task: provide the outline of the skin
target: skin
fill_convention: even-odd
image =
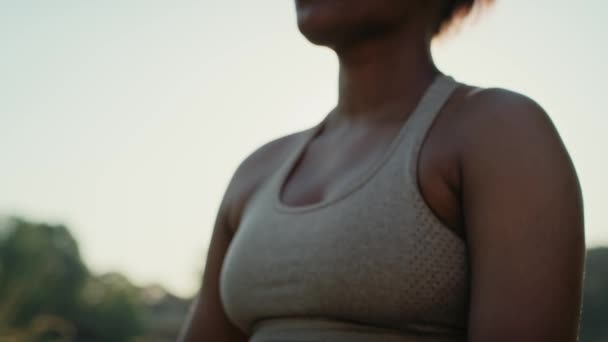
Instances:
[[[471,272],[470,305],[467,340],[474,342],[497,341],[577,341],[585,250],[583,207],[580,184],[571,159],[553,123],[544,109],[526,96],[503,89],[483,89],[461,85],[438,115],[421,147],[418,166],[418,186],[427,204],[445,225],[467,241]],[[441,1],[365,0],[298,0],[296,4],[299,30],[313,43],[331,48],[339,59],[339,95],[334,117],[311,143],[288,179],[281,194],[282,203],[293,206],[315,203],[341,189],[345,176],[363,173],[384,152],[426,88],[438,72],[430,53],[430,44]],[[201,289],[179,339],[184,342],[213,341],[247,341],[247,337],[226,318],[219,296],[219,274],[225,252],[238,228],[241,212],[258,186],[292,153],[305,130],[275,139],[257,148],[237,168],[221,201],[208,251]]]

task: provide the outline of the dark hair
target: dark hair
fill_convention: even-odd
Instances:
[[[488,5],[494,2],[494,0],[442,0],[442,7],[438,22],[434,28],[434,34],[439,34],[451,26],[454,22],[462,19],[468,15],[475,7]]]

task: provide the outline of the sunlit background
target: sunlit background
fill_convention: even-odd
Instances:
[[[310,45],[297,31],[293,1],[279,0],[246,1],[242,0],[166,1],[144,0],[65,1],[0,0],[0,216],[16,215],[37,221],[66,224],[77,240],[84,260],[95,272],[119,271],[139,285],[159,283],[180,296],[192,296],[198,287],[215,214],[227,183],[238,164],[258,146],[282,135],[314,125],[334,106],[337,94],[337,61],[330,50]],[[498,0],[495,6],[467,22],[460,30],[435,43],[434,53],[439,69],[463,82],[481,86],[498,86],[524,93],[539,102],[552,117],[574,161],[583,187],[588,246],[608,245],[608,222],[605,203],[608,192],[608,119],[605,107],[608,73],[607,2],[600,0],[571,1],[561,0]]]

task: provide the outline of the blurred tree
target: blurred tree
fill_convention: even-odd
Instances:
[[[136,288],[129,283],[127,279],[117,274],[110,274],[98,277],[92,276],[82,261],[76,242],[65,226],[32,223],[18,218],[13,218],[4,222],[0,228],[0,340],[4,333],[14,337],[19,335],[19,341],[105,341],[126,341],[140,334],[142,329],[138,316],[140,307]]]
[[[78,305],[75,294],[79,292],[89,273],[81,260],[76,242],[69,233],[65,227],[30,223],[20,219],[12,219],[5,228],[0,240],[0,320],[5,324],[18,328],[28,326],[37,315],[43,313],[50,316],[69,317],[76,316]]]
[[[142,330],[141,312],[142,308],[138,288],[134,287],[125,277],[117,273],[109,273],[98,277],[89,278],[80,296],[81,310],[82,314],[75,320],[79,329],[79,338],[90,342],[121,341],[140,334]]]
[[[581,342],[608,342],[608,248],[596,248],[588,251],[587,255],[585,275],[585,281],[583,305],[581,329]]]

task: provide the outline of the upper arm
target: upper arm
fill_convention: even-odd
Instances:
[[[469,340],[474,342],[497,341],[576,341],[580,314],[583,268],[585,252],[581,190],[573,164],[552,122],[542,108],[532,101],[520,95],[506,91],[496,90],[483,95],[471,108],[472,133],[466,138],[461,158],[462,198],[471,269],[471,287],[469,329]]]
[[[213,341],[224,341],[228,342],[247,341],[248,337],[242,332],[228,319],[221,301],[219,280],[224,257],[239,224],[240,216],[246,201],[268,172],[274,168],[274,164],[289,139],[294,137],[295,133],[275,139],[264,144],[252,152],[239,164],[231,178],[222,198],[217,212],[210,242],[207,252],[202,282],[198,295],[192,305],[180,336],[179,341],[186,342]]]
[[[210,243],[208,247],[202,282],[199,292],[192,304],[179,341],[186,342],[211,341],[225,341],[230,342],[247,341],[247,337],[230,322],[222,306],[219,291],[219,276],[225,253],[230,243],[231,239],[229,220],[229,192],[227,191],[217,213]]]

